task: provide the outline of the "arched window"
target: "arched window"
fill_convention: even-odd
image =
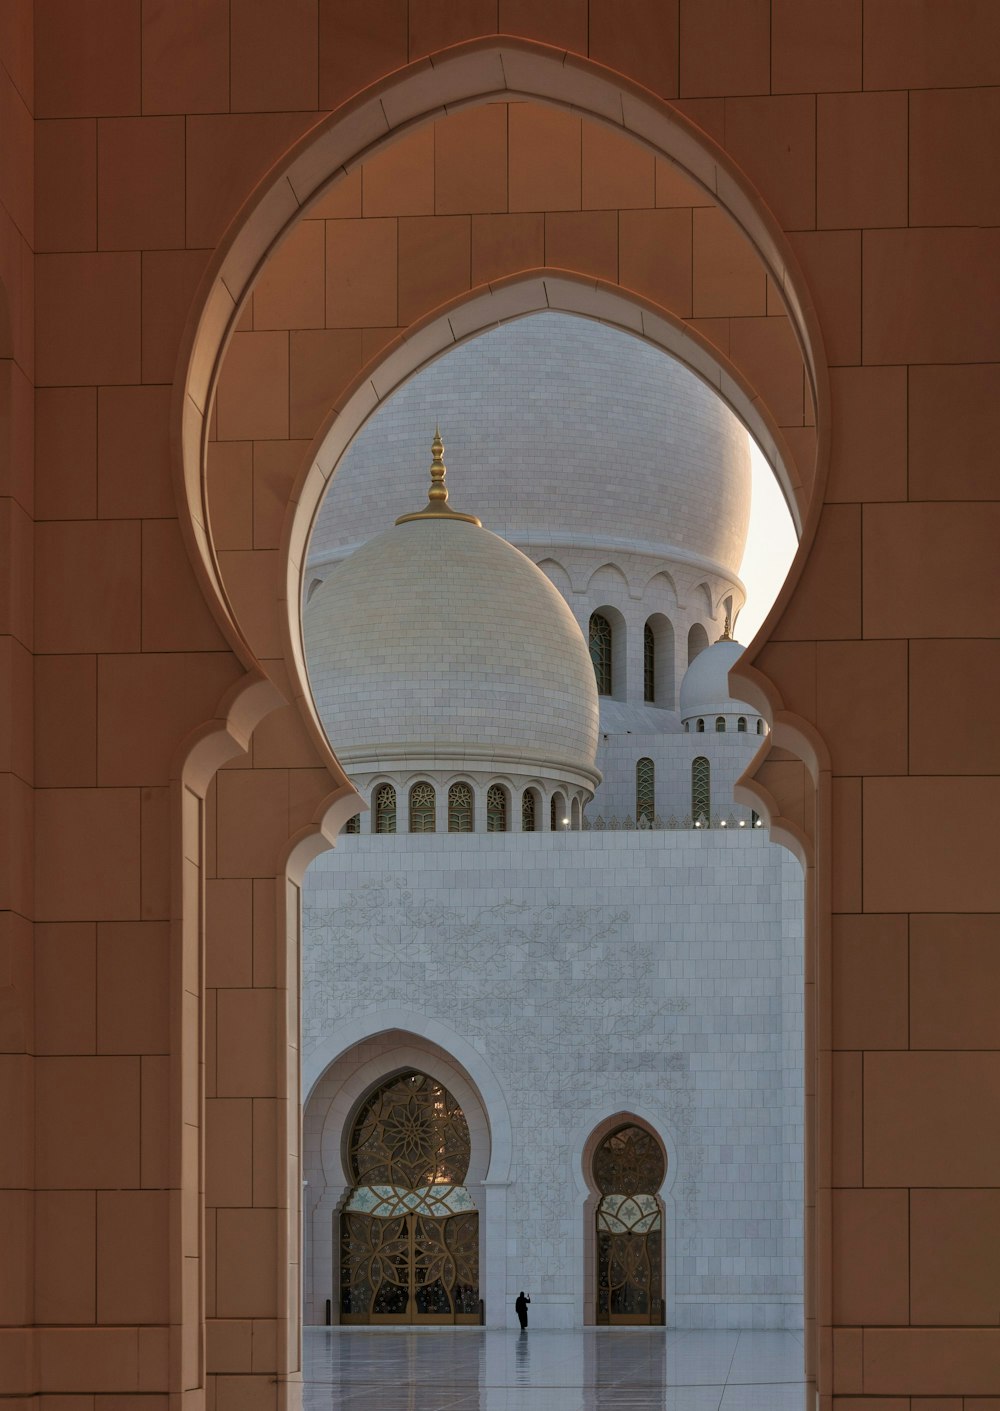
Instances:
[[[496,784],[487,789],[487,832],[505,832],[507,828],[507,793],[503,786]]]
[[[655,767],[652,759],[645,757],[638,760],[636,767],[636,819],[637,825],[644,817],[651,825],[655,815]]]
[[[396,833],[396,790],[392,785],[386,784],[378,788],[375,795],[375,832],[381,834]]]
[[[655,671],[656,661],[655,636],[651,625],[648,621],[644,627],[643,645],[644,651],[644,702],[653,703],[656,697],[655,686]]]
[[[725,733],[726,729],[726,719],[722,716],[717,716],[715,723],[715,729],[717,733]]]
[[[360,834],[360,827],[361,815],[359,813],[352,816],[345,825],[344,832],[348,834]]]
[[[697,733],[704,733],[705,729],[705,723],[703,718],[698,718],[696,727]]]
[[[739,733],[747,733],[747,722],[746,718],[742,716],[738,718],[737,729]]]
[[[612,630],[608,619],[599,613],[595,613],[590,616],[589,629],[589,650],[594,669],[599,694],[611,696],[612,692]]]
[[[756,732],[759,736],[764,734],[764,723],[762,719],[758,719],[756,727]]]
[[[564,827],[564,820],[567,816],[564,796],[560,793],[555,793],[552,798],[550,805],[550,831],[562,831]]]
[[[595,1151],[591,1175],[600,1193],[596,1214],[597,1324],[659,1325],[662,1321],[662,1214],[657,1194],[664,1180],[667,1164],[661,1147],[651,1133],[630,1122],[610,1133]]]
[[[467,833],[473,831],[473,794],[470,784],[459,782],[450,786],[448,794],[448,833]]]
[[[349,1133],[348,1157],[352,1186],[340,1220],[340,1302],[342,1323],[473,1324],[479,1321],[478,1215],[465,1182],[471,1157],[471,1140],[466,1116],[451,1093],[430,1076],[410,1069],[383,1083],[363,1103]]]
[[[702,651],[708,647],[709,643],[708,634],[704,626],[700,623],[694,623],[689,630],[688,637],[688,666],[692,663]]]
[[[522,795],[521,808],[521,826],[523,832],[533,832],[537,830],[536,797],[533,789],[526,789]]]
[[[692,764],[692,818],[696,823],[702,819],[703,826],[711,824],[710,773],[710,764],[707,758],[699,756],[695,758]]]
[[[426,781],[421,781],[411,787],[409,795],[409,827],[411,833],[435,832],[436,795],[434,787]]]

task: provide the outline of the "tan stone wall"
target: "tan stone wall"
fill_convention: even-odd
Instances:
[[[817,474],[802,484],[808,558],[754,660],[775,724],[775,753],[760,774],[776,829],[810,862],[809,1021],[813,1046],[810,1264],[815,1369],[823,1407],[954,1411],[996,1393],[1000,1066],[989,995],[996,990],[995,743],[995,612],[998,211],[993,169],[1000,70],[996,7],[982,0],[738,0],[468,0],[260,0],[232,7],[223,0],[41,0],[7,6],[0,24],[0,271],[11,327],[0,318],[0,466],[3,525],[4,944],[0,991],[4,1113],[0,1394],[43,1409],[76,1392],[85,1406],[279,1406],[294,1368],[297,1150],[295,875],[317,846],[323,811],[344,783],[295,698],[298,666],[288,637],[284,563],[314,430],[415,320],[500,274],[561,265],[674,317],[717,348],[811,470],[812,416],[786,357],[788,320],[715,208],[660,196],[672,177],[649,151],[593,121],[616,82],[645,113],[638,82],[684,117],[688,168],[719,144],[720,201],[751,225],[775,215],[774,250],[789,252],[788,307],[807,289],[823,343],[805,361],[819,393]],[[185,347],[196,354],[189,388],[215,385],[209,326],[229,316],[217,294],[226,227],[266,174],[330,108],[403,66],[478,37],[485,105],[412,131],[392,147],[405,91],[426,114],[455,66],[440,60],[380,89],[386,150],[361,175],[349,170],[292,233],[314,278],[290,288],[285,252],[270,259],[230,347],[207,472],[208,531],[175,488]],[[498,31],[569,50],[561,94],[592,117],[502,107],[487,37]],[[328,275],[361,240],[372,276],[350,291]],[[289,194],[279,173],[241,227],[252,233]],[[193,499],[205,468],[190,440],[184,465]],[[231,314],[254,274],[229,265]],[[213,294],[197,340],[187,314]],[[317,127],[316,153],[345,127]]]

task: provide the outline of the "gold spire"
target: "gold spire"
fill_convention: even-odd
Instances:
[[[395,521],[397,525],[415,520],[433,518],[467,522],[482,528],[481,520],[475,516],[461,513],[448,507],[448,490],[445,484],[446,468],[443,459],[444,447],[437,424],[432,444],[431,483],[428,493],[428,505],[422,510],[402,515]]]
[[[717,642],[729,641],[733,640],[731,630],[731,614],[727,612],[725,618],[723,632],[717,640]]]

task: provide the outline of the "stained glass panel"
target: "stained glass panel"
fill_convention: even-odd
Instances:
[[[649,758],[642,758],[636,764],[636,820],[639,824],[644,816],[651,825],[655,816],[655,768],[653,760]]]
[[[487,832],[506,832],[507,820],[507,797],[506,790],[500,785],[492,785],[487,792]]]
[[[435,832],[436,795],[433,786],[426,782],[418,782],[411,787],[409,797],[409,825],[411,833]]]
[[[396,833],[396,789],[391,785],[383,785],[376,791],[375,802],[375,832],[382,834]]]
[[[609,621],[601,614],[593,613],[589,623],[589,650],[594,669],[599,694],[612,695],[612,630]]]
[[[594,1179],[602,1195],[634,1196],[640,1193],[655,1194],[662,1184],[665,1173],[665,1160],[659,1143],[653,1135],[636,1125],[625,1125],[606,1137],[596,1152],[593,1165]]]
[[[478,1261],[478,1215],[464,1182],[471,1154],[468,1126],[461,1108],[446,1088],[428,1076],[411,1070],[383,1083],[363,1104],[350,1135],[349,1159],[355,1183],[341,1218],[341,1318],[347,1323],[479,1322]]]
[[[610,1133],[599,1146],[593,1160],[593,1178],[602,1194],[596,1213],[597,1272],[596,1309],[598,1323],[652,1324],[662,1322],[662,1215],[656,1193],[663,1182],[666,1166],[663,1150],[654,1135],[635,1125],[627,1124]]]
[[[364,1104],[354,1124],[350,1144],[350,1165],[357,1185],[390,1185],[410,1191],[433,1185],[462,1185],[471,1155],[468,1127],[462,1110],[449,1092],[429,1076],[410,1071],[381,1086]]]
[[[692,764],[692,818],[696,820],[702,818],[705,824],[711,824],[710,771],[710,763],[706,757],[696,757]]]
[[[473,791],[467,783],[456,783],[450,786],[448,796],[448,832],[463,833],[473,831]]]

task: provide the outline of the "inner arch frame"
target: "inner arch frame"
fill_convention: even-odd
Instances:
[[[503,101],[531,101],[570,110],[628,136],[673,165],[707,191],[741,229],[782,298],[800,349],[816,414],[817,452],[809,487],[793,483],[784,466],[792,463],[766,427],[766,406],[706,340],[691,359],[668,342],[663,345],[715,386],[755,435],[776,472],[800,534],[800,548],[769,620],[790,596],[815,530],[828,458],[830,416],[827,366],[818,320],[794,254],[777,221],[725,151],[667,103],[630,80],[590,60],[546,45],[512,37],[490,37],[461,44],[408,65],[361,92],[308,131],[263,178],[232,222],[202,280],[181,344],[172,411],[175,480],[185,541],[212,612],[234,651],[249,671],[259,672],[259,657],[228,596],[213,541],[207,505],[208,418],[227,347],[250,291],[270,254],[312,204],[359,165],[413,129],[465,107]],[[400,382],[443,349],[423,347],[423,357],[413,358],[434,316],[409,328],[396,346],[363,370],[331,416],[344,430],[335,439],[344,449],[387,391],[394,357]],[[308,530],[325,486],[324,470],[310,458],[292,489],[280,553],[300,571]],[[623,303],[642,307],[642,297],[561,271],[548,277],[591,290],[590,306],[570,309],[609,321],[606,295],[613,289]],[[695,344],[699,341],[683,323],[647,305],[637,329],[634,316],[618,325],[662,343],[653,321],[658,314]],[[452,342],[481,332],[451,310]],[[290,660],[297,695],[308,699],[292,634]],[[474,317],[477,290],[456,300]],[[503,280],[478,291],[488,297],[500,292]],[[748,396],[750,416],[739,408],[739,391]],[[331,436],[327,425],[313,444]],[[298,598],[282,615],[298,612]]]

